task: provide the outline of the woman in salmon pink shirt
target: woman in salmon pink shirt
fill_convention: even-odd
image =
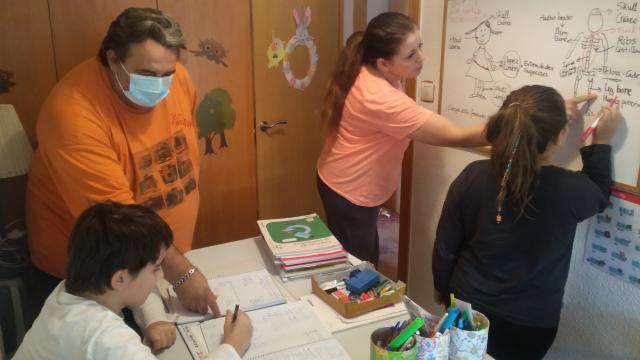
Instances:
[[[404,93],[402,79],[418,77],[424,60],[419,28],[411,18],[399,13],[389,12],[378,15],[369,23],[365,32],[356,32],[349,38],[334,70],[332,79],[325,100],[322,117],[329,125],[329,132],[317,165],[318,175],[318,187],[326,213],[329,227],[348,252],[362,259],[378,264],[378,237],[376,223],[379,206],[387,200],[395,190],[404,152],[412,139],[429,144],[445,146],[479,146],[487,144],[482,133],[482,124],[465,127],[458,127],[445,118],[422,107]]]

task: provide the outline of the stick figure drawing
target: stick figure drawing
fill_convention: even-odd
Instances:
[[[487,89],[486,84],[494,81],[491,72],[497,70],[497,66],[493,61],[493,56],[486,50],[485,46],[490,40],[492,34],[496,35],[502,32],[492,29],[489,19],[483,21],[474,28],[466,32],[465,35],[469,35],[473,34],[473,37],[479,46],[474,52],[471,58],[466,61],[470,66],[466,74],[466,76],[474,79],[474,88],[473,93],[468,96],[471,98],[477,97],[485,100],[483,93]]]

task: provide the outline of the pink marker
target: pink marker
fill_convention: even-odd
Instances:
[[[601,115],[596,118],[596,119],[591,126],[588,127],[580,137],[580,142],[585,142],[587,138],[591,135],[597,126],[600,119],[601,119],[602,115]],[[613,97],[615,98],[609,100],[609,106],[612,107],[617,103],[617,97]]]

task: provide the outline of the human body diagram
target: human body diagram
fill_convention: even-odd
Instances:
[[[576,96],[584,91],[579,91],[579,85],[584,78],[587,83],[587,89],[583,93],[592,93],[595,71],[593,67],[593,61],[598,54],[602,53],[602,65],[606,65],[609,47],[606,35],[602,30],[603,26],[603,16],[601,10],[596,8],[591,10],[587,20],[589,33],[585,34],[581,32],[576,36],[570,49],[566,56],[567,59],[572,56],[578,44],[582,47],[582,52],[577,60],[577,64],[576,75],[574,85],[574,96]]]

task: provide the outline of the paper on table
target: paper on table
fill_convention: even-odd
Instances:
[[[236,275],[213,278],[208,280],[210,288],[217,296],[217,303],[223,315],[227,309],[233,310],[236,304],[240,304],[240,309],[246,312],[262,308],[285,303],[286,300],[275,284],[271,275],[264,269],[259,270]],[[204,315],[191,312],[184,308],[171,288],[168,285],[163,293],[163,299],[170,311],[178,315],[177,323],[182,324],[197,321],[201,321],[212,317],[211,313]]]
[[[389,318],[402,315],[407,314],[407,310],[404,304],[401,302],[396,303],[391,306],[384,307],[356,317],[348,319],[344,318],[318,297],[314,294],[310,294],[299,297],[300,299],[309,303],[315,313],[323,322],[326,327],[333,333],[375,322]]]
[[[330,359],[334,360],[343,359],[349,359],[339,343],[324,341],[332,339],[331,333],[324,327],[307,302],[297,301],[278,306],[257,310],[248,314],[252,321],[253,329],[253,335],[251,345],[243,359],[280,359],[293,358],[303,360]],[[224,319],[220,318],[202,322],[200,326],[209,350],[217,348],[222,340]],[[315,349],[312,351],[303,351],[306,347]]]
[[[314,343],[282,351],[272,354],[265,355],[259,358],[261,360],[299,360],[303,359],[308,360],[336,360],[349,359],[341,345],[335,338],[331,338]]]

